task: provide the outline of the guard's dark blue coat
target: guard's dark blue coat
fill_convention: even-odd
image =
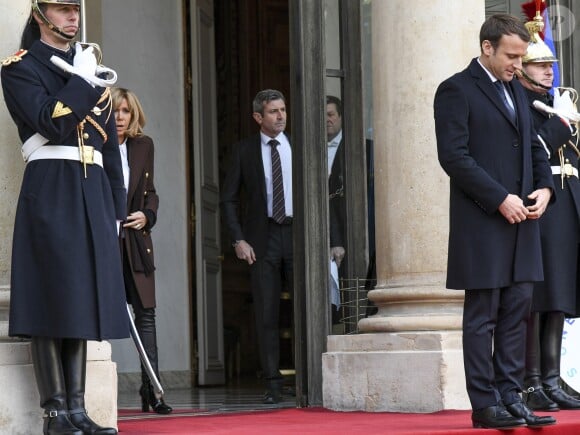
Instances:
[[[547,187],[553,189],[552,175],[545,151],[536,137],[523,88],[516,80],[509,84],[517,106],[517,124],[512,121],[498,93],[483,68],[474,59],[466,69],[443,82],[438,88],[435,99],[435,121],[439,162],[450,178],[450,225],[447,282],[447,287],[453,289],[473,289],[502,288],[518,282],[542,281],[543,273],[539,226],[538,220],[529,220],[513,225],[509,224],[497,209],[509,193],[517,195],[529,206],[527,196],[535,190]]]
[[[540,220],[544,273],[544,281],[535,283],[532,310],[538,312],[561,311],[572,317],[580,315],[579,305],[580,281],[578,274],[580,255],[580,182],[577,176],[563,177],[557,173],[554,177],[555,193],[557,200],[554,205],[548,208]],[[561,164],[558,150],[561,149],[564,160],[578,169],[578,153],[567,143],[572,137],[569,127],[565,126],[557,116],[552,118],[534,108],[533,101],[538,100],[553,107],[553,97],[548,94],[542,95],[526,89],[526,93],[536,130],[543,139],[550,152],[550,164],[559,168]]]
[[[49,61],[54,53],[72,63],[72,57],[37,41],[20,61],[2,67],[1,80],[6,104],[17,126],[22,143],[37,132],[49,140],[48,145],[68,145],[77,148],[77,125],[89,114],[107,134],[107,142],[89,122],[85,123],[86,143],[103,153],[104,169],[97,165],[88,165],[85,179],[81,162],[69,160],[34,160],[26,165],[16,213],[12,256],[10,317],[9,332],[10,336],[48,336],[103,340],[129,337],[129,331],[119,247],[116,230],[116,219],[126,219],[126,198],[114,117],[108,109],[99,114],[90,111],[97,105],[104,89],[94,88],[81,78],[63,72]]]

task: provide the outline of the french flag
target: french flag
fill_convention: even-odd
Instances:
[[[544,21],[544,28],[543,35],[544,41],[548,46],[557,58],[557,53],[555,48],[549,14],[549,8],[545,8],[542,12],[542,16]],[[558,62],[554,62],[553,65],[554,76],[554,80],[553,87],[560,87],[560,73],[559,69]]]

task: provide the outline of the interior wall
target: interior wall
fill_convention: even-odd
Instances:
[[[133,90],[139,96],[147,118],[145,133],[153,139],[155,146],[155,183],[160,199],[158,221],[152,234],[155,251],[157,306],[157,333],[159,353],[159,364],[161,372],[174,371],[189,371],[191,366],[190,286],[189,282],[188,231],[187,162],[184,111],[183,45],[182,0],[166,0],[162,2],[150,0],[103,0],[99,2],[91,0],[91,8],[101,8],[101,19],[100,26],[88,25],[88,34],[93,29],[95,38],[100,40],[104,56],[103,63],[115,69],[119,77],[117,85]],[[117,362],[119,373],[135,372],[139,370],[139,361],[135,347],[130,339],[113,341],[113,360]]]

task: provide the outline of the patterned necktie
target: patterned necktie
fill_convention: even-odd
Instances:
[[[272,194],[272,217],[276,223],[282,224],[286,217],[284,195],[284,189],[280,156],[277,147],[280,144],[277,140],[273,139],[268,142],[271,147],[272,177],[272,185],[273,189]]]
[[[506,89],[502,81],[498,80],[493,83],[494,84],[499,94],[502,101],[508,110],[513,122],[514,121],[515,123],[516,117],[515,111],[514,109],[509,103],[506,96]]]

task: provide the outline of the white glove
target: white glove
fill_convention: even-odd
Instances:
[[[75,45],[75,50],[76,52],[73,61],[74,73],[90,81],[89,78],[95,77],[97,68],[97,61],[95,56],[93,52],[93,46],[89,46],[83,50],[81,44],[77,42]]]
[[[564,90],[561,95],[559,89],[554,89],[554,100],[553,105],[554,113],[564,120],[565,120],[569,127],[572,129],[569,124],[571,122],[580,122],[580,115],[577,111],[573,102],[572,101],[569,90]]]
[[[564,90],[561,95],[559,89],[554,89],[554,97],[553,108],[559,111],[562,111],[568,113],[572,113],[576,112],[574,105],[571,99],[570,92],[569,90]]]
[[[117,75],[115,71],[109,68],[102,66],[98,66],[96,58],[93,52],[93,47],[89,46],[83,50],[81,44],[77,42],[75,46],[75,54],[72,66],[60,57],[56,56],[51,57],[51,62],[65,71],[77,75],[81,77],[94,86],[106,87],[111,86],[117,81]],[[105,74],[107,78],[100,78],[96,74]]]

